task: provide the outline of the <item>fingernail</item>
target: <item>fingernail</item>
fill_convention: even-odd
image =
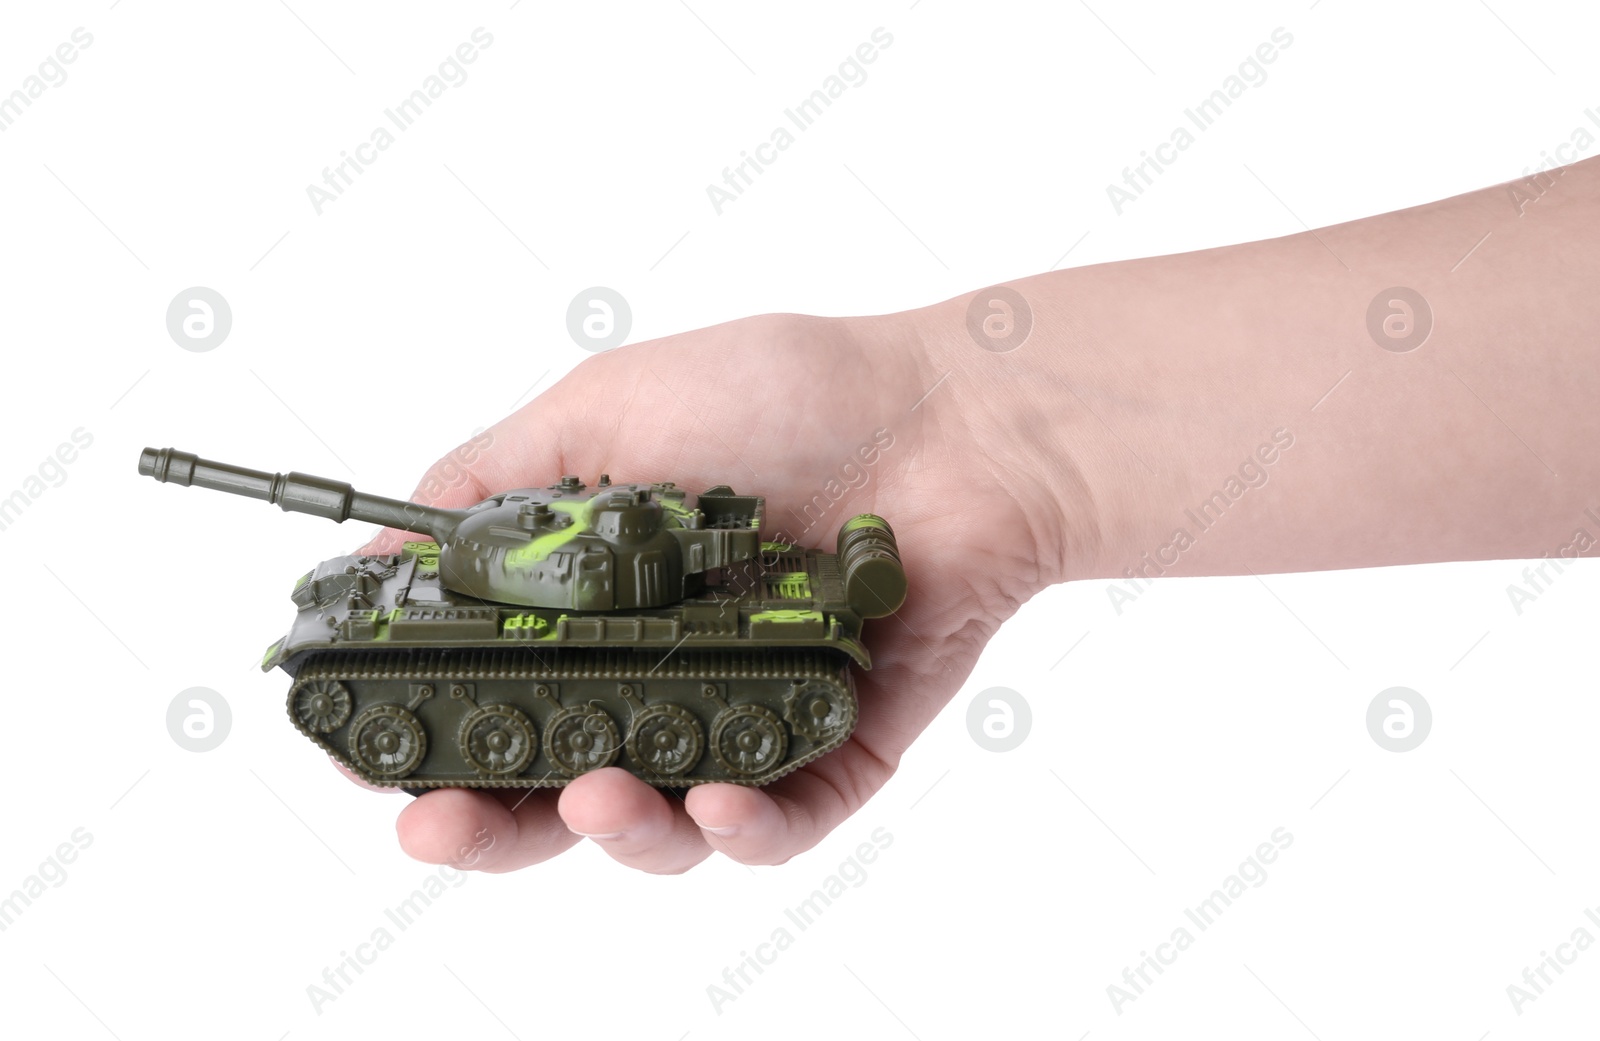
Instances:
[[[730,837],[737,833],[739,829],[738,825],[734,824],[721,827],[712,827],[700,825],[701,829],[710,834],[720,837]]]
[[[585,833],[569,827],[573,833],[593,840],[602,841],[618,839],[624,835],[624,832],[620,831],[605,833]]]

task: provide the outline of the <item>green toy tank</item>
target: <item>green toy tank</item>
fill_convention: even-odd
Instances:
[[[292,723],[320,748],[373,784],[408,788],[560,786],[590,769],[619,765],[654,786],[676,787],[713,782],[764,785],[839,746],[850,736],[859,715],[850,666],[871,667],[861,636],[862,620],[894,613],[907,590],[893,531],[881,517],[863,513],[842,526],[834,554],[761,540],[764,500],[717,486],[692,499],[671,483],[586,485],[570,475],[547,488],[506,491],[465,509],[443,509],[360,493],[341,482],[295,473],[273,474],[216,463],[170,449],[144,449],[138,471],[159,481],[210,488],[335,520],[355,519],[431,536],[392,555],[334,557],[297,579],[291,593],[298,612],[287,634],[267,649],[262,669],[283,668],[292,678],[287,709]]]

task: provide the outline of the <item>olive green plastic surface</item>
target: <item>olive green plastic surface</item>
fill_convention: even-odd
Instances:
[[[336,521],[352,518],[426,535],[392,555],[334,557],[301,576],[290,591],[297,613],[286,635],[267,648],[262,669],[281,668],[293,678],[287,708],[293,724],[323,750],[374,784],[420,788],[561,786],[587,770],[615,765],[663,788],[713,782],[763,785],[843,744],[859,715],[851,667],[871,667],[861,634],[863,620],[892,614],[906,598],[906,580],[893,531],[883,518],[864,513],[842,525],[834,554],[760,540],[765,501],[719,486],[691,498],[670,482],[586,485],[570,475],[547,488],[507,490],[463,510],[442,509],[358,492],[345,483],[307,475],[269,473],[208,461],[174,449],[144,449],[138,471],[159,481],[227,492]]]

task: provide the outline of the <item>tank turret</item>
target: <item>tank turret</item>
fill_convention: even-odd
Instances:
[[[358,492],[346,483],[299,473],[269,473],[206,460],[184,451],[146,449],[140,456],[139,473],[163,482],[202,487],[266,501],[286,510],[342,521],[353,519],[429,535],[439,544],[438,561],[442,583],[451,591],[507,604],[586,611],[633,610],[665,606],[698,593],[706,572],[755,558],[761,549],[762,497],[737,495],[724,485],[701,494],[692,509],[674,484],[613,484],[605,477],[592,489],[572,475],[546,488],[503,491],[466,509],[445,509]]]

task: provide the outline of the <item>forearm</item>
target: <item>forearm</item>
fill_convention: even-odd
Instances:
[[[908,316],[927,345],[930,373],[950,372],[948,384],[924,406],[982,428],[1009,466],[1054,488],[1050,539],[1064,546],[1058,578],[1225,574],[1338,568],[1592,551],[1574,532],[1600,533],[1600,469],[1594,448],[1600,431],[1600,161],[1575,165],[1515,198],[1505,186],[1283,239],[1046,274],[1009,283],[1031,307],[1033,329],[1022,346],[1003,354],[981,349],[967,331],[968,296]],[[1431,330],[1423,344],[1407,351],[1403,316],[1372,332],[1368,308],[1384,289],[1416,289],[1432,309]]]

